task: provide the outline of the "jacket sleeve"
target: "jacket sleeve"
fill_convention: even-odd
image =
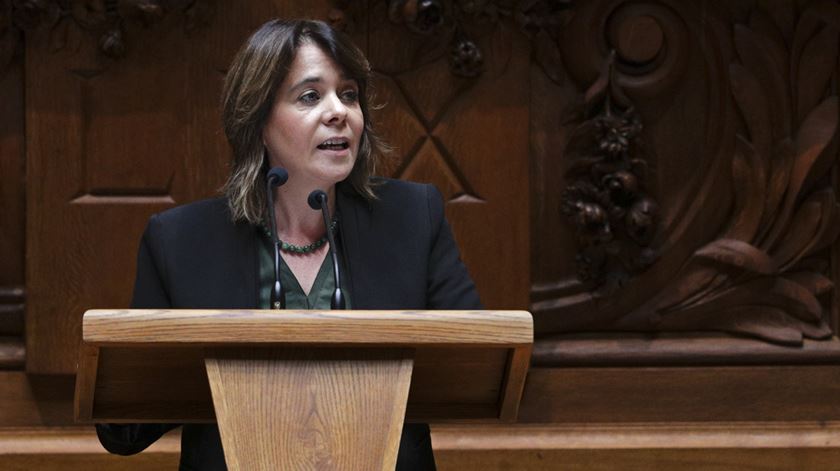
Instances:
[[[460,253],[449,225],[445,217],[443,200],[439,191],[433,185],[427,185],[427,200],[429,208],[431,246],[429,258],[427,287],[428,299],[428,309],[459,309],[470,310],[483,308],[473,281],[460,258]]]
[[[142,237],[137,258],[137,267],[133,297],[131,304],[131,308],[167,308],[171,306],[166,288],[162,246],[159,234],[159,221],[157,216],[153,216],[150,220]],[[95,424],[97,435],[104,448],[111,453],[122,455],[129,455],[141,452],[170,430],[176,427],[180,424]]]

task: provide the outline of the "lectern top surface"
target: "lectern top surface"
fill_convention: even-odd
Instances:
[[[83,337],[86,343],[95,345],[122,344],[206,344],[312,344],[409,346],[414,345],[476,345],[527,345],[533,342],[533,323],[530,313],[523,311],[372,311],[352,310],[344,311],[292,310],[168,310],[127,309],[123,310],[89,310],[84,314]]]

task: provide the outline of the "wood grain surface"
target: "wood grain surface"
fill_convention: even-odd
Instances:
[[[526,311],[304,311],[228,310],[224,311],[202,310],[90,310],[84,316],[84,342],[97,345],[132,344],[253,344],[258,343],[408,345],[500,345],[517,346],[530,344],[533,338],[531,317]]]
[[[49,376],[29,375],[21,371],[0,371],[0,425],[0,429],[12,427],[49,427],[74,425],[73,408],[74,377],[69,375],[59,376]]]
[[[180,432],[176,431],[166,434],[142,453],[131,456],[119,456],[108,453],[99,442],[92,427],[75,427],[29,428],[0,428],[0,469],[7,471],[28,471],[32,470],[45,471],[80,470],[91,471],[153,471],[171,469],[177,469],[180,455]]]
[[[466,425],[436,425],[432,430],[436,450],[532,450],[563,449],[570,450],[623,449],[703,449],[754,448],[762,449],[783,448],[834,448],[840,450],[840,422],[684,422],[668,423],[597,424],[529,424],[472,426]]]
[[[575,423],[660,422],[840,421],[840,365],[817,365],[811,366],[652,367],[622,368],[531,368],[526,383],[519,418],[521,423]]]
[[[511,350],[502,386],[500,418],[504,421],[512,422],[517,418],[526,377],[529,368],[531,355],[531,346],[516,348]]]
[[[92,418],[92,413],[93,401],[95,394],[96,381],[98,374],[99,352],[99,348],[84,343],[79,350],[79,370],[83,374],[78,374],[76,378],[75,397],[78,399],[74,401],[74,416],[77,420]],[[79,399],[84,397],[84,401]]]
[[[511,470],[636,471],[665,470],[710,471],[753,470],[758,471],[820,471],[835,468],[840,456],[840,447],[838,423],[776,422],[730,423],[709,423],[606,424],[482,426],[431,426],[437,466],[440,471],[472,470],[493,471]]]
[[[412,362],[410,350],[379,349],[283,349],[219,350],[213,349],[208,352],[207,371],[228,468],[232,470],[281,469],[389,470],[394,468],[411,376]]]

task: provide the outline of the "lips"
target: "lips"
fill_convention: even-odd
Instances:
[[[325,150],[336,150],[334,151],[344,150],[349,148],[349,139],[341,137],[337,137],[328,139],[317,146],[318,149]]]

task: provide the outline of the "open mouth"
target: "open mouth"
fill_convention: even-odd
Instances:
[[[331,138],[318,145],[317,148],[323,150],[344,150],[349,148],[349,143],[348,139],[344,138]]]

